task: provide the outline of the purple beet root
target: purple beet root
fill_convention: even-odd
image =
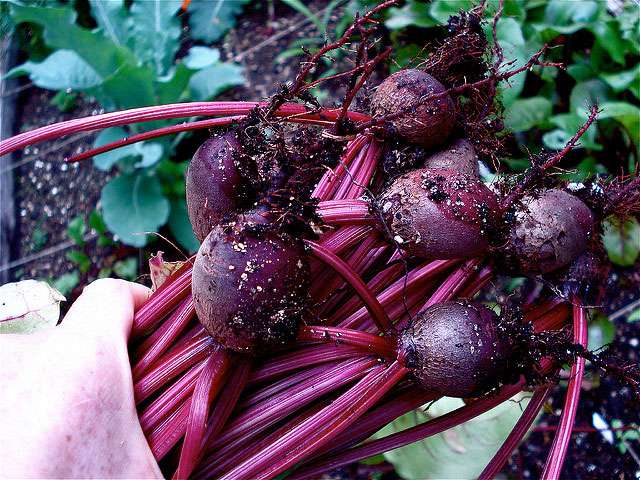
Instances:
[[[404,358],[405,365],[412,369],[414,377],[420,386],[446,396],[459,397],[469,397],[496,386],[506,367],[506,360],[509,349],[508,342],[501,337],[501,333],[498,329],[498,318],[492,311],[480,304],[463,301],[453,301],[434,305],[416,316],[413,321],[401,334],[398,341],[399,358]]]
[[[515,220],[511,228],[508,242],[504,249],[506,264],[513,271],[524,275],[548,273],[568,265],[585,251],[594,229],[594,220],[591,210],[578,198],[562,190],[549,188],[538,195],[531,195],[523,198],[515,214]]]
[[[416,69],[403,69],[386,78],[377,88],[372,98],[372,110],[374,115],[378,117],[403,112],[396,118],[390,121],[395,128],[399,137],[408,142],[428,148],[434,147],[444,143],[453,129],[455,122],[455,104],[448,94],[430,100],[424,101],[426,97],[447,91],[445,87],[435,78],[423,71]]]
[[[188,214],[195,235],[202,242],[214,226],[218,225],[226,215],[236,211],[242,180],[238,172],[235,160],[235,154],[240,148],[235,132],[231,131],[225,134],[208,139],[198,148],[189,165],[186,177],[186,195]]]
[[[487,229],[491,222],[491,214],[497,210],[497,201],[494,193],[478,180],[467,175],[452,170],[442,169],[422,169],[412,171],[396,179],[381,196],[379,201],[386,223],[390,230],[395,241],[407,252],[418,257],[443,259],[475,257],[488,249]]]
[[[267,230],[260,231],[260,225],[264,226],[264,219],[256,213],[238,216],[235,222],[227,226],[217,225],[205,239],[198,252],[193,268],[192,289],[196,312],[202,325],[220,344],[234,351],[260,352],[268,348],[283,344],[295,338],[299,324],[306,307],[309,271],[303,246]]]
[[[479,173],[478,158],[472,143],[465,139],[458,139],[446,148],[431,155],[424,161],[424,168],[448,169],[460,172],[474,178],[479,178]]]

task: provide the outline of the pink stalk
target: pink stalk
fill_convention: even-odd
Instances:
[[[447,430],[463,423],[493,408],[518,393],[525,383],[524,382],[502,388],[498,394],[483,397],[440,417],[436,418],[425,423],[388,436],[381,439],[371,441],[338,453],[319,459],[295,472],[294,480],[304,480],[316,478],[324,472],[416,442]]]
[[[467,280],[476,273],[476,269],[481,260],[473,259],[468,261],[451,274],[438,288],[425,304],[423,310],[435,304],[448,301],[454,298],[462,288]]]
[[[368,188],[375,171],[378,165],[378,161],[382,152],[382,143],[375,140],[370,143],[361,167],[358,171],[354,172],[354,177],[345,198],[358,198],[364,193],[366,188]]]
[[[514,450],[522,440],[530,428],[547,399],[551,389],[547,386],[536,390],[518,421],[498,451],[487,465],[480,475],[478,480],[491,480],[496,477],[512,454]]]
[[[459,262],[456,260],[436,260],[425,264],[412,270],[408,275],[406,279],[402,276],[380,294],[377,299],[384,308],[389,308],[394,304],[402,301],[404,295],[408,294],[424,285],[428,280]],[[340,322],[338,326],[346,328],[360,328],[362,322],[366,317],[366,311],[361,309]]]
[[[149,332],[180,302],[191,292],[191,273],[192,269],[191,264],[187,263],[169,279],[155,292],[151,296],[135,315],[131,336],[134,339]]]
[[[230,356],[225,350],[220,349],[210,355],[199,377],[195,386],[186,427],[184,440],[180,455],[179,464],[174,479],[186,479],[191,475],[201,455],[207,420],[212,401],[223,386],[225,374],[230,364]]]
[[[202,360],[190,369],[154,400],[139,414],[139,418],[143,431],[146,433],[157,427],[161,421],[175,411],[176,408],[183,403],[188,396],[192,393],[199,375],[204,367],[206,360]]]
[[[147,338],[137,350],[140,353],[133,369],[133,376],[134,380],[138,380],[154,361],[167,350],[184,331],[195,316],[195,310],[192,297],[189,295],[178,307],[171,315],[151,336]]]
[[[134,394],[138,405],[170,380],[205,358],[212,353],[212,349],[220,348],[209,335],[205,334],[198,337],[192,341],[184,344],[181,348],[175,349],[166,355],[151,369],[139,380],[134,385]]]
[[[203,451],[206,451],[208,446],[224,427],[236,405],[240,396],[246,385],[251,368],[251,361],[247,358],[238,356],[235,361],[236,367],[232,372],[211,413],[203,442]]]
[[[373,232],[373,228],[370,226],[364,225],[342,226],[336,231],[324,234],[319,241],[319,244],[338,255],[342,254],[343,252],[356,245],[361,241],[368,237]]]
[[[60,122],[22,133],[0,142],[0,156],[32,144],[70,134],[141,122],[196,116],[223,116],[246,115],[256,107],[267,107],[267,102],[191,102],[145,107],[103,114]],[[326,109],[311,113],[305,106],[297,104],[285,104],[278,109],[275,116],[301,118],[305,119],[336,120],[339,115],[339,111]],[[354,112],[349,112],[349,118],[354,121],[367,121],[370,116]]]
[[[237,409],[242,410],[247,409],[253,405],[264,401],[285,390],[289,389],[303,381],[307,380],[312,377],[316,377],[324,372],[327,368],[335,366],[337,362],[326,365],[320,365],[291,373],[278,380],[269,383],[263,387],[254,391],[249,394],[245,394],[245,398],[238,404]],[[362,348],[360,350],[362,354]]]
[[[367,155],[367,152],[371,145],[371,143],[367,143],[358,153],[349,168],[345,168],[345,172],[342,176],[335,192],[331,197],[333,200],[338,200],[350,198],[347,195],[351,185],[355,178],[355,175],[360,172],[364,164],[364,161]]]
[[[376,224],[377,220],[374,215],[370,212],[370,206],[367,201],[358,199],[345,199],[341,200],[328,200],[320,202],[317,209],[317,213],[326,224],[345,224],[352,225],[356,224],[367,225]]]
[[[366,285],[360,277],[352,271],[352,269],[341,259],[325,248],[312,241],[306,241],[307,246],[309,246],[316,257],[330,266],[353,288],[360,297],[370,313],[380,331],[385,332],[391,328],[391,323],[384,310],[378,301],[368,289]]]
[[[370,358],[359,358],[345,361],[332,368],[326,369],[323,374],[299,383],[291,388],[236,415],[223,432],[209,446],[210,450],[219,448],[237,438],[247,435],[255,436],[301,408],[317,399],[350,383],[359,378],[378,363],[378,359]]]
[[[319,364],[350,358],[362,355],[362,349],[354,346],[329,344],[316,346],[293,351],[271,359],[267,361],[261,366],[257,366],[251,373],[249,381],[250,385],[271,381],[275,378],[289,373],[293,371]]]
[[[472,298],[493,278],[494,272],[492,266],[488,265],[478,272],[477,275],[467,282],[458,294],[459,297],[464,298]]]
[[[83,152],[68,159],[67,161],[72,163],[82,161],[91,157],[129,145],[151,139],[183,132],[229,125],[237,123],[247,117],[244,115],[215,118],[190,122],[184,122],[180,124],[152,130],[138,134],[129,136],[119,140]],[[334,125],[334,121],[328,121],[317,119],[293,117],[287,120],[292,123],[321,125],[327,127]]]
[[[299,331],[297,338],[298,341],[315,341],[344,343],[349,345],[358,346],[374,354],[394,359],[397,355],[395,344],[387,337],[383,337],[369,333],[356,330],[335,327],[315,326],[303,326]]]
[[[390,367],[379,366],[354,386],[329,405],[297,426],[261,451],[222,476],[220,480],[266,480],[274,477],[302,460],[317,449],[325,445],[360,418],[364,413],[405,376],[408,370],[395,361]]]
[[[556,479],[560,477],[561,470],[565,459],[578,406],[584,371],[585,359],[579,356],[571,368],[567,389],[567,393],[557,432],[550,450],[541,478],[545,480]],[[586,348],[588,337],[588,330],[586,309],[582,308],[578,299],[574,298],[573,314],[574,342]]]
[[[335,189],[344,175],[346,169],[357,155],[370,139],[368,135],[359,134],[356,138],[348,143],[338,165],[332,170],[327,171],[323,176],[315,188],[312,197],[322,200],[327,200],[331,198]]]
[[[187,398],[177,409],[150,433],[147,438],[150,448],[156,460],[159,461],[180,441],[185,432],[191,404],[191,398]]]

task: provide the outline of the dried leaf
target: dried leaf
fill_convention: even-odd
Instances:
[[[0,333],[13,333],[30,334],[40,329],[55,326],[60,316],[60,302],[67,300],[61,293],[43,281],[26,280],[19,282],[6,284],[0,287]]]
[[[174,262],[167,262],[163,260],[163,252],[159,250],[156,255],[151,257],[149,260],[150,273],[152,284],[152,291],[156,291],[165,281],[185,263],[180,261]]]

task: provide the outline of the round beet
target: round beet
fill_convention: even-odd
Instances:
[[[479,180],[453,170],[441,169],[422,169],[412,171],[396,179],[381,196],[379,201],[386,224],[389,228],[394,239],[407,252],[418,257],[444,259],[474,257],[488,249],[487,231],[492,213],[497,210],[497,201],[494,193]]]
[[[261,228],[262,218],[257,214],[239,215],[233,224],[216,226],[205,239],[199,250],[193,267],[192,290],[196,312],[201,323],[214,339],[227,348],[237,351],[257,351],[293,340],[306,305],[309,271],[303,247],[297,243]]]
[[[513,224],[510,229],[509,238],[504,250],[506,263],[513,271],[523,274],[541,274],[548,273],[569,264],[585,250],[594,227],[594,219],[591,211],[581,200],[563,190],[550,189],[539,194],[524,197],[516,210]]]
[[[383,81],[377,88],[372,98],[372,112],[377,117],[403,112],[399,117],[391,120],[400,138],[408,142],[430,148],[444,143],[454,127],[455,121],[455,104],[448,94],[425,102],[423,99],[431,95],[443,92],[447,89],[435,78],[423,71],[416,69],[404,69],[393,74]]]
[[[398,349],[407,367],[412,369],[414,377],[423,388],[435,391],[445,396],[458,397],[469,397],[497,386],[506,368],[507,353],[509,349],[508,341],[503,339],[498,329],[498,318],[492,311],[480,304],[460,301],[437,304],[418,314],[411,323],[400,335]]]
[[[424,163],[424,168],[434,168],[454,170],[468,175],[475,178],[479,177],[479,171],[478,158],[472,143],[465,139],[458,139],[445,149],[429,156]]]
[[[236,210],[242,182],[235,163],[235,154],[240,146],[234,131],[208,139],[196,151],[189,165],[186,176],[186,195],[188,214],[195,235],[202,242],[214,226],[218,224],[227,215]]]

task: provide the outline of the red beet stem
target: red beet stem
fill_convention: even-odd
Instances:
[[[384,337],[361,331],[336,327],[314,326],[303,326],[299,331],[297,338],[298,341],[315,341],[344,343],[349,345],[358,346],[372,353],[389,358],[395,358],[397,355],[396,346],[388,337]]]
[[[548,455],[541,479],[548,480],[559,478],[567,451],[578,406],[584,371],[585,359],[579,356],[572,367],[570,372],[565,403],[554,440]],[[586,309],[582,308],[578,299],[574,299],[573,314],[574,342],[586,348],[588,337],[588,330]]]
[[[196,116],[223,116],[246,115],[256,107],[267,107],[267,102],[191,102],[145,107],[109,113],[65,121],[35,129],[31,131],[22,133],[0,142],[0,156],[32,144],[70,134],[141,122]],[[339,110],[323,109],[317,112],[310,113],[305,106],[297,104],[285,104],[276,112],[276,116],[285,118],[293,115],[297,118],[328,120],[336,120],[339,115]],[[369,119],[368,115],[350,112],[348,117],[354,121],[365,121]]]
[[[131,336],[134,339],[148,333],[180,302],[191,292],[191,276],[192,268],[190,263],[186,263],[180,270],[173,275],[155,292],[151,296],[135,315]]]
[[[347,263],[325,248],[311,241],[304,242],[309,246],[316,257],[334,269],[356,292],[360,297],[370,313],[380,331],[385,332],[391,328],[391,323],[386,313],[378,301],[368,289],[366,285],[360,277],[351,269]]]
[[[378,141],[374,140],[368,146],[362,165],[357,171],[353,172],[353,178],[350,183],[348,191],[345,198],[359,198],[365,191],[368,188],[374,173],[378,165],[378,161],[382,152],[382,143]]]
[[[433,305],[451,300],[461,291],[464,285],[473,275],[477,273],[477,268],[480,262],[480,259],[473,259],[468,261],[452,273],[449,276],[438,288],[424,305],[423,310]]]
[[[312,452],[326,444],[351,425],[407,374],[408,370],[395,361],[390,367],[378,366],[364,378],[328,406],[306,420],[261,451],[222,476],[220,480],[265,480],[270,479],[304,459]]]
[[[346,199],[355,197],[348,197],[348,194],[350,187],[355,179],[355,176],[360,173],[364,164],[364,160],[367,156],[367,152],[372,143],[367,143],[358,153],[351,164],[347,167],[344,168],[344,172],[340,180],[336,190],[333,194],[331,198],[337,200]]]
[[[209,448],[214,449],[224,445],[237,438],[247,435],[254,436],[272,426],[292,413],[301,409],[306,405],[328,393],[334,391],[366,374],[366,372],[377,364],[377,358],[358,358],[344,361],[332,368],[327,368],[323,374],[299,383],[291,388],[236,415],[226,428],[212,443]]]
[[[257,366],[251,373],[249,381],[250,385],[271,381],[276,378],[294,371],[315,365],[354,357],[358,356],[362,356],[362,348],[345,345],[337,345],[331,344],[311,347],[306,347],[300,350],[296,350],[271,359],[267,361],[261,366]]]
[[[339,200],[328,200],[320,202],[317,209],[317,213],[325,223],[338,225],[343,224],[353,225],[356,224],[367,225],[376,224],[377,220],[374,215],[370,212],[370,207],[368,201],[357,199],[343,199]]]
[[[151,430],[157,427],[160,422],[176,410],[192,392],[200,373],[204,367],[206,360],[202,360],[190,369],[154,400],[139,414],[139,419],[143,430],[146,434]]]
[[[327,200],[333,197],[334,192],[344,175],[347,167],[349,167],[352,161],[370,140],[369,136],[360,134],[353,140],[348,143],[338,165],[332,170],[328,170],[323,176],[315,188],[311,196],[322,200]]]
[[[171,351],[163,357],[139,380],[134,385],[134,393],[137,405],[143,401],[173,378],[185,371],[193,365],[204,359],[213,352],[211,350],[219,348],[211,337],[202,330],[202,334]]]
[[[333,232],[324,234],[322,239],[319,240],[319,244],[336,254],[339,255],[368,237],[373,231],[372,226],[362,225],[353,225],[351,226],[344,226]]]
[[[521,382],[515,385],[503,387],[498,394],[484,397],[442,416],[429,421],[425,423],[388,436],[381,439],[371,441],[338,453],[319,459],[297,471],[294,476],[295,480],[303,480],[316,478],[324,472],[376,455],[422,440],[430,436],[440,433],[465,422],[489,410],[518,393],[525,382]]]
[[[536,390],[518,421],[498,451],[487,465],[480,475],[478,480],[493,480],[499,473],[505,464],[531,427],[541,409],[546,401],[551,390],[548,386]]]
[[[149,337],[145,340],[137,350],[137,354],[135,355],[138,359],[133,369],[133,378],[137,380],[142,376],[152,363],[158,359],[175,341],[185,330],[195,316],[195,310],[192,297],[189,295],[178,307],[164,323]]]
[[[153,455],[158,462],[178,443],[183,436],[185,432],[191,404],[191,397],[189,397],[168,417],[150,433],[147,437],[148,442]]]
[[[186,479],[191,475],[201,455],[207,420],[212,402],[223,386],[226,372],[230,365],[230,356],[224,349],[220,349],[209,356],[195,386],[190,407],[183,444],[180,455],[179,464],[174,479]]]
[[[239,398],[247,383],[251,369],[251,360],[247,357],[238,357],[234,359],[235,368],[230,374],[230,376],[211,413],[203,442],[203,451],[206,451],[207,447],[219,433],[225,425],[237,404]]]

